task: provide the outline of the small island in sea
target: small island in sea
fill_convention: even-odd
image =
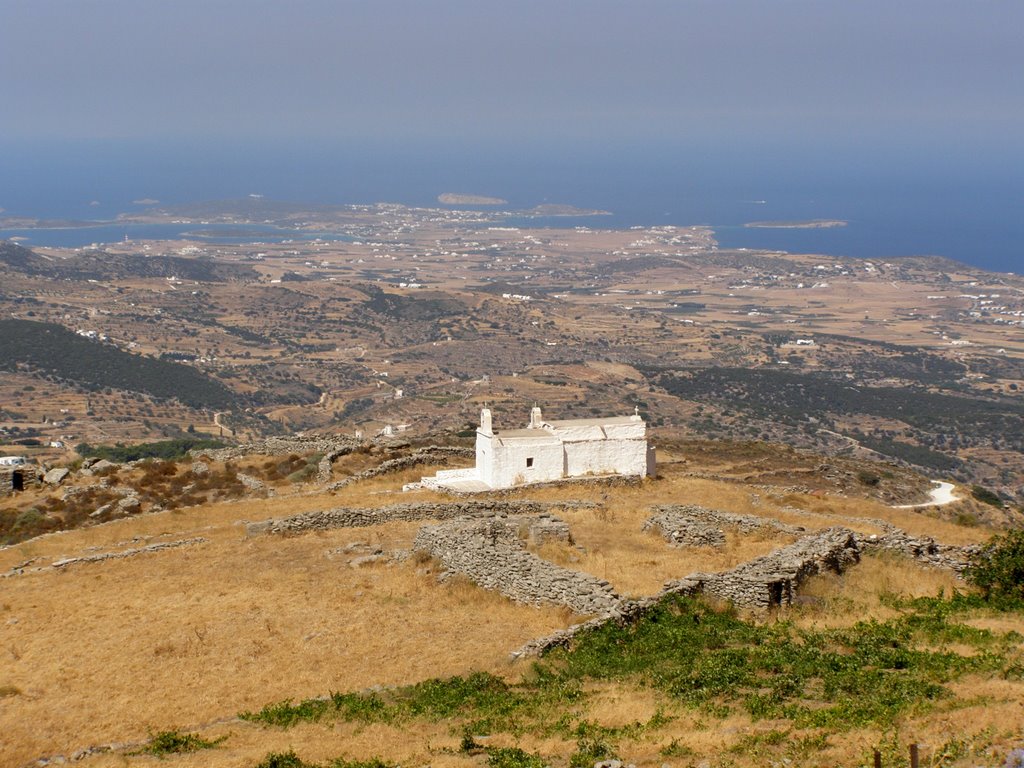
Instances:
[[[843,227],[847,226],[848,222],[844,220],[830,219],[813,219],[815,220],[793,221],[757,221],[744,224],[745,228],[767,228],[790,229],[813,229]]]
[[[507,200],[501,198],[470,194],[456,193],[447,192],[439,195],[437,199],[440,203],[447,205],[502,205],[507,204]]]

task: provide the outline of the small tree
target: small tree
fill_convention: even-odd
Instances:
[[[982,590],[986,598],[1017,603],[1024,602],[1024,529],[1016,529],[992,539],[971,559],[971,563],[965,574],[968,579]]]

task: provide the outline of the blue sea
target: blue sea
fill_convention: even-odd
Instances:
[[[549,202],[610,211],[611,216],[553,221],[602,227],[710,225],[721,245],[877,259],[916,255],[940,255],[993,271],[1024,273],[1024,149],[906,144],[838,144],[799,142],[769,145],[668,141],[657,144],[598,142],[535,144],[335,142],[136,142],[0,142],[0,215],[110,222],[119,213],[144,209],[146,199],[168,204],[262,195],[270,199],[317,204],[392,202],[435,206],[438,193],[457,192],[501,197],[519,209]],[[129,226],[109,224],[84,228],[43,230],[0,230],[0,238],[25,237],[24,245],[78,246],[132,238],[180,236],[198,225]],[[824,229],[761,229],[742,226],[751,221],[793,221],[836,218],[850,222],[847,227]],[[248,226],[243,233],[220,227],[216,241],[301,239],[296,233],[265,228],[256,237]]]

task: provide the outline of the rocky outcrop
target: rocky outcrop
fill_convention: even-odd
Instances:
[[[43,477],[43,482],[53,486],[60,485],[68,476],[71,471],[63,467],[58,467],[48,470]]]
[[[556,565],[527,551],[525,542],[531,538],[534,526],[543,535],[563,521],[543,516],[531,520],[498,515],[485,518],[458,518],[443,523],[422,527],[414,543],[414,550],[424,552],[437,559],[447,571],[466,575],[482,588],[497,590],[515,601],[533,604],[552,603],[565,605],[580,614],[604,614],[614,609],[621,601],[606,581]]]
[[[264,492],[268,490],[266,484],[261,480],[251,475],[239,472],[236,475],[239,482],[249,490],[256,492]]]

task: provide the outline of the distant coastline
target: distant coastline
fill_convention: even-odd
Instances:
[[[447,192],[440,194],[437,198],[438,202],[447,205],[505,205],[508,201],[502,198],[468,194]]]
[[[791,221],[758,221],[745,223],[743,227],[750,228],[789,229],[820,229],[840,227],[844,227],[848,225],[847,220],[829,219],[813,219],[815,220]]]

